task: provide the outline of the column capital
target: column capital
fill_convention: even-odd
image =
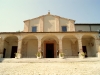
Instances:
[[[58,37],[59,40],[62,40],[63,37]]]
[[[22,41],[22,39],[18,39],[18,43],[20,41]]]
[[[82,39],[83,34],[79,34],[81,33],[75,35],[77,39]]]

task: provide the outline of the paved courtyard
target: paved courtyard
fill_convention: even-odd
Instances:
[[[28,63],[0,63],[0,75],[100,75],[100,61],[94,61],[90,62],[73,62],[57,63],[58,62],[50,63],[32,63],[34,62]]]

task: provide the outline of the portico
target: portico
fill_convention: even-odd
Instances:
[[[22,56],[22,58],[36,58],[36,54],[37,52],[41,52],[43,57],[44,58],[48,58],[48,53],[51,59],[52,58],[58,58],[58,56],[59,52],[63,52],[65,54],[65,58],[73,57],[72,58],[78,57],[78,52],[87,52],[87,56],[90,57],[96,57],[96,53],[98,52],[99,48],[99,46],[97,42],[98,41],[96,37],[92,37],[95,35],[97,35],[97,32],[94,32],[94,34],[90,32],[88,33],[80,33],[76,32],[70,33],[71,32],[67,33],[52,33],[54,32],[50,33],[46,32],[48,33],[24,33],[18,32],[20,33],[14,33],[13,36],[11,32],[8,37],[8,34],[2,34],[2,36],[0,40],[1,40],[0,49],[1,54],[6,55],[3,57],[8,58],[12,58],[10,57],[14,58],[14,54],[16,53],[20,53]],[[86,50],[83,50],[83,46],[85,46]],[[13,51],[13,46],[14,47],[17,47],[15,48],[14,49]],[[4,54],[4,49],[6,49],[6,50]],[[20,35],[21,33],[21,37]],[[51,49],[51,53],[50,51]]]

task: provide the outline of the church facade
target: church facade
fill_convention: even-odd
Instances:
[[[91,24],[92,23],[85,24],[79,23],[81,24],[75,24],[75,20],[65,18],[55,15],[51,15],[49,11],[48,14],[40,16],[39,17],[27,20],[24,21],[24,28],[23,32],[0,32],[0,57],[7,58],[15,58],[15,53],[17,53],[21,54],[21,58],[36,58],[37,51],[38,52],[40,52],[43,58],[57,58],[59,57],[59,53],[64,53],[64,57],[67,58],[78,58],[78,54],[82,52],[84,52],[87,58],[88,57],[98,57],[97,52],[99,55],[100,49],[100,41],[99,32],[96,30],[99,30],[100,26],[100,24],[95,24],[97,23]]]

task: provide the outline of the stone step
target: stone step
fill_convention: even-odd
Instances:
[[[80,58],[66,58],[62,59],[58,58],[43,58],[39,59],[35,58],[22,58],[18,59],[14,58],[0,58],[0,62],[5,63],[32,63],[30,62],[37,63],[55,63],[55,62],[59,63],[72,62],[84,62],[82,61],[87,62],[91,62],[100,61],[100,58],[94,57],[95,58],[92,57],[90,58],[82,58],[84,59]]]

